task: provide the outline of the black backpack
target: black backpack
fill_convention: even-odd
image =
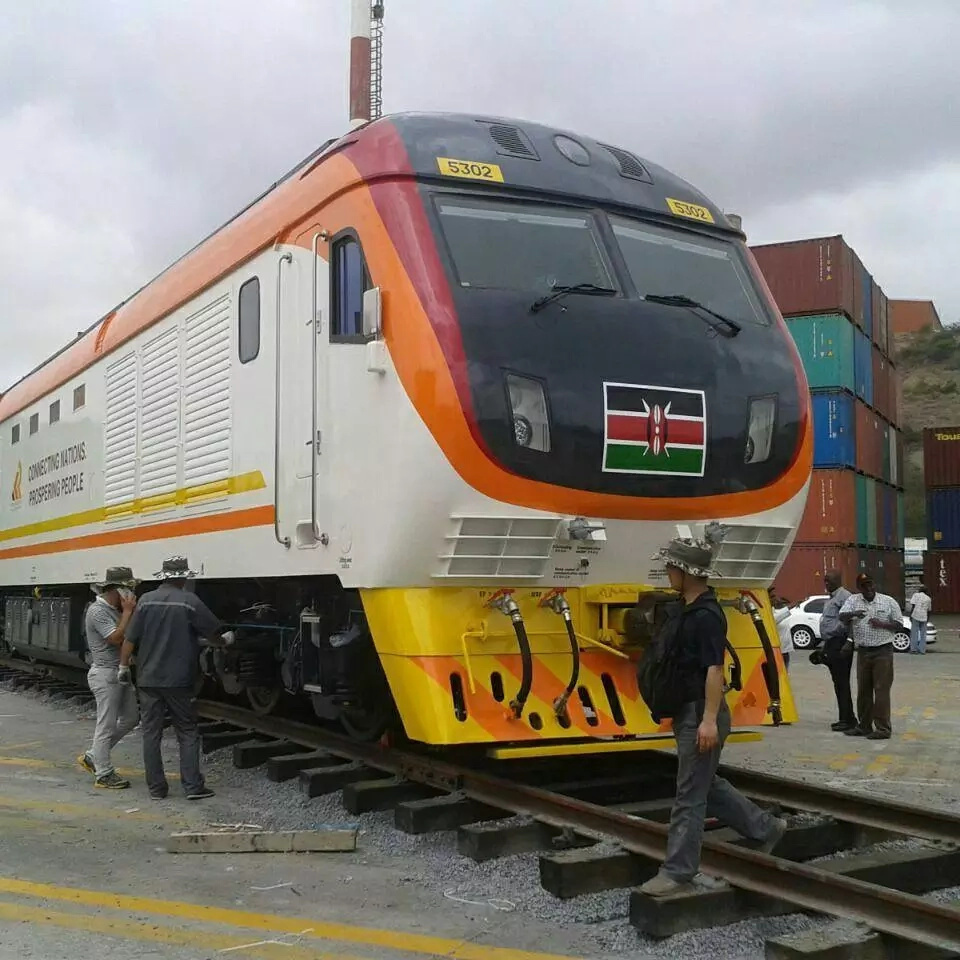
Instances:
[[[689,695],[691,677],[689,671],[682,661],[682,652],[678,639],[683,619],[688,615],[698,610],[708,610],[720,619],[726,630],[726,620],[718,604],[714,601],[688,606],[679,601],[674,601],[665,607],[666,618],[639,660],[637,671],[639,692],[651,713],[654,722],[660,723],[662,719],[675,717],[683,706],[691,699]],[[734,663],[732,689],[740,689],[740,661],[728,639],[725,648],[731,653]]]

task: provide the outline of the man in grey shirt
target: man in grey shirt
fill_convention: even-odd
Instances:
[[[857,721],[854,711],[851,688],[851,679],[853,652],[848,643],[848,629],[839,617],[841,609],[851,593],[842,586],[840,573],[834,570],[827,573],[824,578],[824,585],[829,597],[823,608],[820,624],[820,633],[823,644],[823,656],[832,678],[840,717],[830,728],[838,733],[857,728]]]
[[[97,707],[96,725],[91,748],[78,758],[80,765],[95,775],[95,786],[107,789],[126,789],[131,783],[117,774],[111,761],[111,751],[138,723],[138,708],[136,694],[132,687],[118,682],[121,645],[137,604],[133,592],[136,582],[129,567],[113,567],[108,569],[103,583],[93,586],[98,595],[85,611],[84,626],[91,662],[88,674],[88,684],[96,699]]]
[[[146,782],[151,798],[158,801],[166,798],[169,789],[163,766],[161,746],[165,715],[169,709],[179,745],[181,780],[187,799],[194,800],[215,796],[206,786],[200,768],[200,741],[194,691],[199,669],[200,638],[215,639],[222,633],[222,624],[198,597],[185,589],[187,579],[196,576],[184,557],[174,557],[164,562],[156,577],[161,583],[157,590],[144,594],[128,627],[121,653],[120,682],[130,684],[129,660],[135,654],[142,713],[142,740]]]

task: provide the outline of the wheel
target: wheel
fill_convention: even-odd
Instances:
[[[813,646],[816,639],[811,629],[805,626],[797,626],[792,629],[791,633],[793,641],[794,647],[801,650],[807,649]]]
[[[894,649],[898,652],[907,652],[910,648],[910,634],[905,631],[899,631],[894,635],[893,642]]]
[[[360,705],[343,709],[339,717],[340,722],[347,735],[353,739],[365,742],[370,742],[379,740],[387,730],[391,715],[391,703],[382,701],[369,707]]]
[[[252,710],[259,715],[269,715],[276,709],[283,692],[280,685],[263,687],[247,686],[245,691],[247,700]]]

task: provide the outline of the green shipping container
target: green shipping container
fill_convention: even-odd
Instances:
[[[788,318],[786,322],[798,349],[811,390],[830,388],[855,391],[854,353],[855,327],[844,315],[830,314]]]
[[[856,480],[856,497],[857,541],[860,546],[878,546],[877,510],[876,503],[876,483],[875,479],[857,475]]]
[[[890,427],[884,423],[883,428],[883,454],[882,477],[885,482],[892,483],[891,468],[890,431]]]

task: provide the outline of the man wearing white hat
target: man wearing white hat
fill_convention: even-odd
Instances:
[[[139,722],[136,693],[130,685],[118,683],[121,649],[127,629],[137,604],[133,590],[137,585],[130,567],[112,567],[107,570],[103,583],[92,585],[97,598],[86,609],[84,620],[86,639],[91,658],[87,684],[97,700],[97,720],[91,748],[78,758],[80,765],[95,775],[95,786],[106,789],[127,789],[131,783],[116,773],[111,758],[111,751]]]

